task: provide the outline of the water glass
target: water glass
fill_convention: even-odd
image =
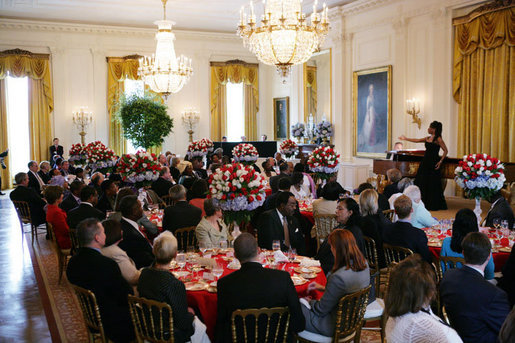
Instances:
[[[226,240],[222,240],[221,242],[220,240],[220,247],[222,250],[226,250],[228,246],[228,242]]]
[[[278,240],[274,240],[272,245],[273,251],[279,251],[281,248],[280,241]]]
[[[290,263],[293,263],[294,259],[295,261],[296,255],[296,249],[294,249],[290,248],[288,252],[288,258]]]
[[[218,263],[216,263],[213,267],[212,271],[213,275],[215,275],[217,279],[218,280],[223,273],[224,271],[223,266]]]
[[[186,264],[186,255],[183,253],[179,253],[178,255],[177,253],[176,259],[177,263],[181,270],[183,269]]]
[[[494,218],[493,220],[493,224],[494,228],[498,229],[499,227],[500,229],[501,224],[501,220],[498,218]]]

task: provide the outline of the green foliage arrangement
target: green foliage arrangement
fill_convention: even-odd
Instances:
[[[172,131],[173,125],[173,119],[169,117],[166,111],[167,107],[154,97],[147,95],[143,96],[133,96],[126,98],[121,98],[118,108],[118,119],[122,125],[124,137],[132,142],[133,146],[140,146],[146,149],[160,145],[164,142],[164,138]]]

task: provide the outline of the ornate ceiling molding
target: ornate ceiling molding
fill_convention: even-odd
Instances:
[[[385,4],[393,3],[401,0],[358,0],[347,5],[343,5],[343,15],[350,15],[360,13]]]

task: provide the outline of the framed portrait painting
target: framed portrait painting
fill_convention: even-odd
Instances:
[[[285,139],[289,138],[289,97],[284,97],[280,98],[273,98],[274,114],[274,139],[276,140]]]
[[[353,72],[353,137],[354,155],[358,157],[375,158],[384,158],[386,151],[391,149],[391,83],[392,65],[388,66]]]

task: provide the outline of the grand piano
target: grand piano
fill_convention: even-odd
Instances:
[[[392,159],[375,159],[373,162],[373,173],[380,175],[386,175],[386,170],[393,168],[399,169],[404,177],[409,177],[413,178],[417,175],[418,168],[422,160],[425,150],[407,149],[406,150],[392,151],[388,152]],[[454,179],[455,176],[454,172],[459,162],[463,159],[446,157],[441,167],[442,177],[448,179]],[[510,183],[515,181],[515,163],[509,163],[503,162],[505,169],[505,174],[507,182]]]

